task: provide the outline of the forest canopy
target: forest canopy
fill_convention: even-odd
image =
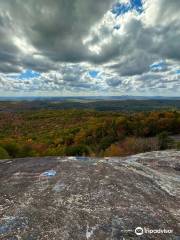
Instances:
[[[40,111],[12,112],[4,112],[0,113],[0,158],[13,158],[35,156],[111,156],[124,156],[137,153],[174,147],[178,147],[179,144],[174,144],[169,136],[173,135],[180,134],[180,112],[176,111],[158,111],[134,113],[106,112],[100,112],[92,110],[38,110]]]

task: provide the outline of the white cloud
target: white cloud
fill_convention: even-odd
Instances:
[[[143,7],[144,11],[141,15],[135,10],[131,9],[123,14],[117,16],[111,12],[111,7],[114,1],[108,0],[102,1],[98,0],[69,0],[66,4],[60,0],[54,0],[45,4],[43,0],[22,1],[12,2],[1,0],[0,5],[0,82],[1,92],[8,90],[19,92],[27,91],[32,93],[36,91],[44,93],[57,91],[60,95],[65,93],[74,94],[81,94],[85,91],[91,95],[100,93],[119,94],[136,94],[140,93],[149,94],[173,94],[180,91],[179,80],[180,75],[175,72],[180,69],[180,0],[143,0]],[[24,79],[15,79],[13,76],[26,69],[31,69],[41,73],[40,78]],[[167,64],[167,68],[161,69],[156,68],[156,70],[148,67],[161,60]],[[92,70],[98,70],[100,74],[95,78],[91,77],[88,72]],[[120,3],[128,4],[129,0],[123,0]]]

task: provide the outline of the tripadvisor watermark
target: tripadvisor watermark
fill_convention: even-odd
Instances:
[[[135,230],[135,234],[138,236],[140,236],[144,234],[172,234],[173,232],[173,230],[171,229],[151,229],[144,227],[145,228],[139,227],[138,226]]]

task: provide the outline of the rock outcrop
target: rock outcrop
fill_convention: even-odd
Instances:
[[[133,239],[180,239],[180,152],[176,151],[166,151],[162,152],[153,152],[122,158],[110,158],[98,159],[99,158],[61,157],[31,158],[0,161],[0,239],[13,240],[19,239],[28,240],[106,240]]]

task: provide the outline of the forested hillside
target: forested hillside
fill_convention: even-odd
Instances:
[[[91,110],[41,110],[37,111],[15,112],[17,113],[7,112],[0,113],[0,158],[10,158],[33,156],[75,155],[82,156],[124,156],[141,152],[145,152],[155,150],[171,148],[178,148],[180,144],[172,142],[169,136],[173,135],[180,134],[180,112],[176,111],[146,112],[134,113],[128,114],[116,112],[99,112]]]
[[[0,112],[12,112],[31,111],[43,109],[50,110],[60,110],[73,109],[84,110],[109,111],[133,112],[148,111],[152,111],[156,110],[158,111],[162,110],[166,111],[175,110],[180,110],[180,100],[157,99],[145,100],[135,100],[131,99],[123,100],[125,99],[120,100],[114,99],[116,100],[94,99],[83,98],[81,99],[71,98],[63,99],[49,98],[51,99],[37,100],[32,100],[26,101],[28,100],[20,101],[18,98],[17,101],[0,101]]]

